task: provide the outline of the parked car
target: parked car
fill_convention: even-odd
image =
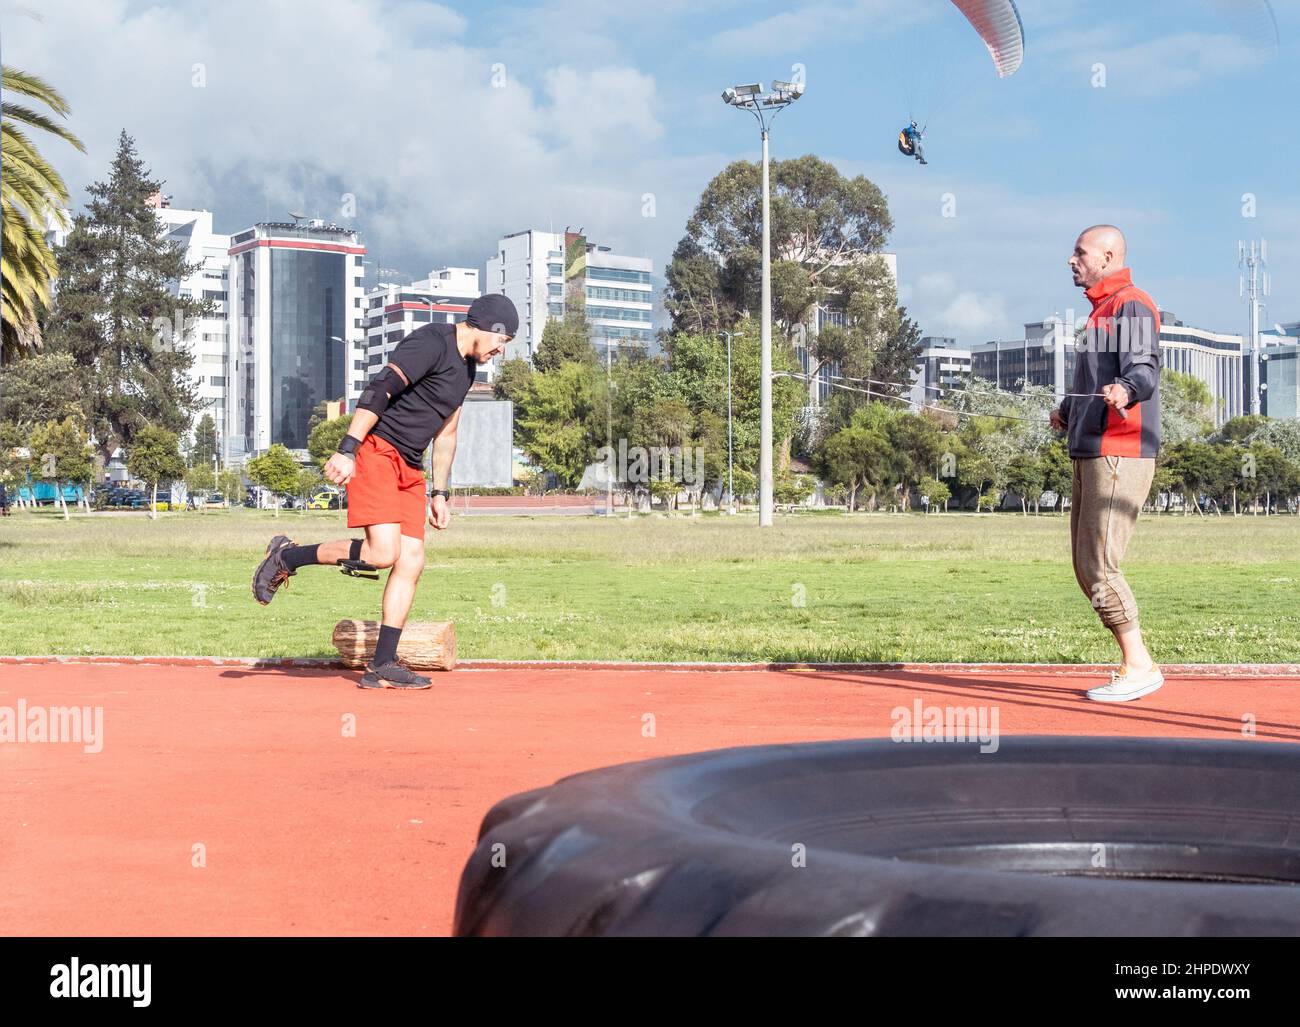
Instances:
[[[223,494],[219,493],[214,493],[208,496],[206,503],[206,508],[225,507],[225,498]]]
[[[308,509],[327,510],[339,509],[341,501],[339,492],[331,489],[322,489],[312,495],[308,503]]]

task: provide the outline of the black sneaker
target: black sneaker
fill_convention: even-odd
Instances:
[[[361,688],[375,688],[427,689],[431,687],[432,681],[430,677],[415,673],[398,661],[393,661],[376,667],[373,663],[368,663],[365,668],[365,672],[357,685]]]
[[[267,548],[265,557],[257,567],[252,580],[252,589],[254,597],[261,605],[268,605],[278,590],[294,572],[285,565],[282,554],[283,549],[296,544],[285,535],[276,535]]]

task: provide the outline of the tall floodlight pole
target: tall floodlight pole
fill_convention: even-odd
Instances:
[[[762,142],[762,274],[761,297],[760,440],[760,462],[759,466],[760,494],[759,527],[770,527],[773,523],[773,499],[771,311],[769,148],[769,126],[777,113],[800,97],[804,90],[804,84],[774,81],[772,93],[764,93],[762,83],[739,85],[722,91],[722,99],[729,105],[746,110],[755,116],[760,126]]]
[[[1262,388],[1260,370],[1260,342],[1259,335],[1261,300],[1269,295],[1269,284],[1267,270],[1267,242],[1262,240],[1258,243],[1251,241],[1248,250],[1244,243],[1239,242],[1239,294],[1248,304],[1249,323],[1248,366],[1249,414],[1259,415]]]

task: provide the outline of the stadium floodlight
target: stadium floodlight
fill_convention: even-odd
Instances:
[[[783,97],[788,96],[793,99],[797,99],[803,92],[805,88],[803,82],[795,82],[775,81],[771,84],[773,89],[779,97]]]
[[[745,98],[754,97],[763,91],[762,83],[752,83],[733,86],[723,90],[722,97],[725,102],[732,105],[742,105]]]

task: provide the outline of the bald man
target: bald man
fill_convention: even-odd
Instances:
[[[1082,287],[1093,308],[1083,335],[1076,343],[1076,360],[1072,392],[1051,415],[1053,427],[1066,433],[1074,468],[1070,525],[1074,573],[1079,584],[1121,650],[1121,665],[1108,682],[1086,692],[1089,699],[1111,702],[1131,701],[1157,691],[1165,679],[1144,644],[1136,601],[1119,567],[1149,493],[1160,443],[1159,358],[1159,310],[1152,298],[1132,283],[1123,233],[1113,225],[1096,225],[1083,231],[1068,262],[1076,286]]]

